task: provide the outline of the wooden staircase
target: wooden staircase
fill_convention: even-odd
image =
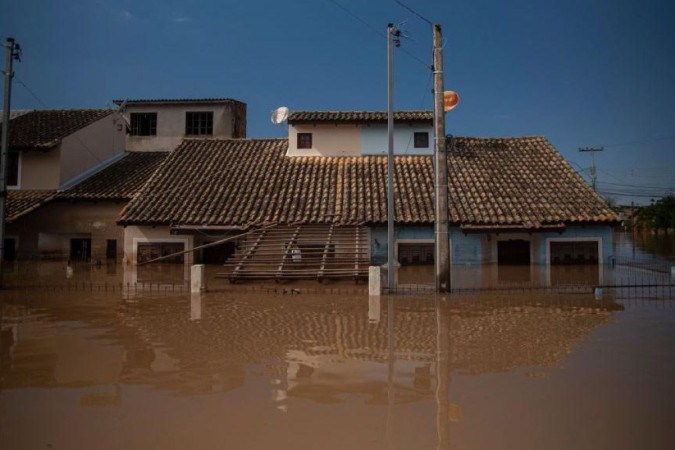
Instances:
[[[342,227],[331,225],[299,225],[297,226],[280,226],[251,233],[241,240],[233,257],[224,264],[228,272],[216,274],[220,277],[226,277],[232,282],[250,279],[254,280],[271,279],[278,281],[298,279],[315,279],[320,282],[325,279],[352,278],[356,280],[367,278],[370,261],[370,230],[366,227]]]

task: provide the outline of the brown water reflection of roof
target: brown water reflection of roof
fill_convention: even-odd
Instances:
[[[209,225],[243,227],[268,223],[289,224],[293,223],[354,225],[387,223],[387,161],[385,156],[336,157],[286,157],[287,139],[223,140],[187,139],[166,159],[138,197],[127,206],[120,219],[120,224]],[[566,223],[613,223],[618,217],[566,162],[544,137],[529,137],[495,139],[458,137],[452,140],[448,147],[449,213],[452,223],[470,228],[491,226],[533,229],[562,226]],[[434,220],[433,158],[429,156],[397,156],[395,161],[396,221],[402,224],[431,224]]]
[[[4,307],[4,318],[20,317],[32,324],[21,333],[22,339],[12,345],[13,352],[0,360],[3,388],[59,385],[56,376],[58,359],[43,352],[69,352],[66,348],[55,349],[41,340],[47,336],[48,322],[88,324],[70,329],[60,325],[53,330],[53,336],[78,335],[71,338],[59,338],[62,345],[73,343],[81,351],[96,351],[96,345],[124,347],[114,353],[124,360],[104,362],[107,369],[95,370],[81,379],[102,375],[108,384],[111,370],[124,383],[150,385],[180,394],[194,394],[233,389],[244,385],[247,365],[259,367],[274,377],[288,377],[288,363],[311,364],[312,360],[341,362],[337,367],[343,382],[317,384],[308,391],[306,383],[298,388],[298,395],[314,397],[325,395],[328,402],[340,390],[370,395],[374,402],[384,401],[382,378],[373,383],[352,374],[348,365],[370,361],[385,364],[388,360],[388,345],[386,307],[379,323],[369,323],[366,304],[348,298],[298,297],[289,302],[279,297],[256,298],[250,295],[240,295],[235,298],[203,296],[203,317],[198,321],[189,321],[190,303],[181,297],[161,300],[144,299],[135,303],[102,302],[95,308],[81,308],[73,293],[27,293],[32,308],[40,308],[39,326],[35,328],[36,317],[19,309],[20,300],[14,299]],[[596,327],[609,323],[614,305],[608,301],[586,305],[583,300],[549,297],[544,301],[520,301],[512,297],[485,301],[475,298],[442,306],[440,319],[448,338],[446,342],[450,372],[474,374],[502,372],[518,368],[556,368]],[[427,300],[395,307],[395,357],[397,361],[413,361],[423,365],[436,361],[438,314]],[[424,388],[412,390],[400,387],[403,401],[413,401],[429,394]],[[87,359],[87,354],[75,358],[78,363]],[[89,384],[101,384],[92,377]],[[59,308],[49,307],[56,300]],[[34,353],[36,344],[41,354]]]

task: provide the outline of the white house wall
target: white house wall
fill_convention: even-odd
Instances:
[[[111,114],[62,139],[60,148],[61,156],[59,182],[63,184],[91,168],[110,158],[117,153],[123,152],[125,148],[125,134],[123,122],[117,114]]]
[[[401,155],[428,155],[433,154],[433,126],[425,124],[396,124],[394,128],[394,153]],[[386,124],[370,124],[362,126],[360,147],[362,155],[386,155],[388,151],[388,132]],[[414,132],[429,132],[429,148],[414,148]]]
[[[213,132],[211,136],[202,136],[200,137],[231,138],[233,134],[233,112],[231,106],[212,104],[200,104],[196,105],[135,105],[127,106],[125,115],[128,119],[132,113],[157,113],[157,134],[153,136],[137,136],[127,135],[127,151],[170,151],[176,148],[185,137],[186,121],[186,112],[213,112]]]
[[[355,124],[296,124],[294,125],[289,125],[289,145],[287,156],[359,156],[361,153],[361,147],[360,126]],[[312,149],[297,149],[297,133],[312,133]]]
[[[31,190],[42,190],[57,189],[60,184],[60,165],[61,151],[59,147],[45,151],[33,151],[21,152],[19,166],[19,182],[18,189]]]

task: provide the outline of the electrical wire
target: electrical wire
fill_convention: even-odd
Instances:
[[[387,39],[387,35],[369,23],[349,9],[335,0],[326,0],[328,1],[336,6],[341,9],[354,19],[356,20],[373,32],[379,36]],[[404,48],[399,48],[399,50],[421,64],[427,69],[431,70],[432,66],[423,60],[413,53],[409,51]]]
[[[29,94],[45,109],[50,109],[35,93],[32,89],[28,86],[19,78],[14,73],[14,77],[19,84],[24,87]],[[104,163],[82,140],[75,134],[70,135],[75,138],[86,151],[99,163]]]

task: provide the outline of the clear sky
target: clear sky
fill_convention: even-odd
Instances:
[[[432,109],[430,78],[431,27],[392,0],[200,0],[0,0],[0,38],[14,37],[23,47],[23,62],[17,63],[12,108],[65,108],[104,107],[119,98],[232,97],[248,103],[248,137],[285,136],[286,128],[271,124],[269,117],[273,108],[332,110],[353,109],[386,110],[386,24],[404,22],[403,28],[409,36],[395,54],[395,109]],[[671,0],[464,0],[409,0],[405,3],[444,28],[445,87],[460,92],[461,104],[447,115],[447,132],[455,135],[492,136],[545,135],[577,170],[587,175],[591,157],[578,152],[578,147],[605,146],[604,152],[597,155],[600,192],[639,194],[632,199],[641,204],[675,189],[675,2]],[[612,195],[621,202],[630,202],[631,198]]]

